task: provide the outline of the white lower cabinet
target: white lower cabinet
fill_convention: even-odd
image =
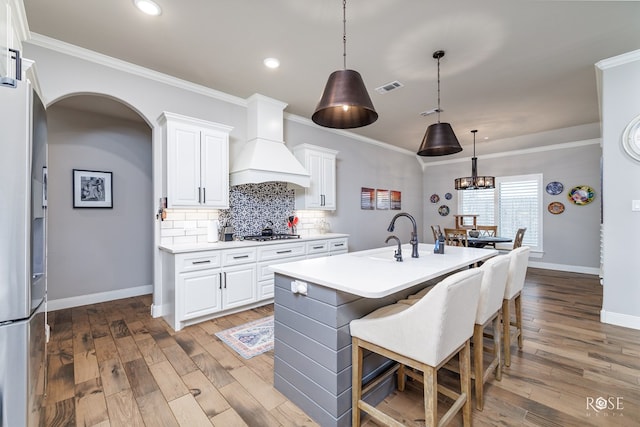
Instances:
[[[185,273],[181,273],[177,287],[182,295],[179,296],[181,308],[179,317],[183,320],[197,318],[218,311],[222,309],[222,302],[220,294],[221,280],[221,274],[220,269],[207,270]]]
[[[242,306],[253,303],[257,300],[256,277],[256,266],[253,262],[252,264],[224,268],[223,271],[222,297],[223,298],[222,305],[222,309],[229,309]]]
[[[336,255],[343,254],[348,252],[348,238],[339,238],[337,239],[333,239],[329,241],[329,255]]]
[[[183,327],[217,317],[274,302],[274,274],[268,267],[275,264],[338,254],[347,252],[348,238],[328,238],[322,240],[318,240],[265,244],[231,249],[209,250],[181,253],[163,252],[163,300],[167,302],[162,312],[165,319],[176,332]]]
[[[274,273],[267,268],[271,265],[301,260],[305,259],[305,255],[306,247],[304,242],[298,242],[294,243],[288,243],[258,247],[258,298],[274,298]]]

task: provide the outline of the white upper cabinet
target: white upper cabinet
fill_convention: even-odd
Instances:
[[[229,134],[232,128],[228,126],[165,112],[160,117],[159,121],[163,128],[163,137],[166,149],[166,183],[168,207],[196,207],[229,208]]]
[[[296,189],[296,209],[336,210],[336,159],[337,151],[308,144],[302,144],[293,148],[294,156],[305,166],[311,177],[310,187],[303,189]]]

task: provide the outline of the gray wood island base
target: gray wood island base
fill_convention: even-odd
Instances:
[[[421,289],[425,285],[419,285],[383,298],[367,298],[327,288],[307,281],[307,296],[291,292],[291,282],[296,279],[276,273],[275,280],[275,315],[274,386],[323,427],[334,426],[351,426],[351,338],[349,330],[349,321],[362,317],[379,307],[391,304]],[[373,354],[364,361],[365,382],[388,365],[387,360],[378,355]],[[394,385],[389,379],[365,397],[369,403],[376,404],[383,400],[393,389]]]
[[[428,285],[437,283],[443,276],[496,255],[498,251],[486,249],[448,247],[445,255],[434,255],[430,246],[419,244],[420,258],[405,258],[404,262],[395,262],[391,247],[277,265],[270,267],[275,273],[274,309],[275,313],[274,386],[323,427],[351,426],[351,338],[349,328],[350,321],[364,316],[380,307],[394,303],[418,291]],[[391,362],[377,354],[367,354],[364,361],[363,378],[364,384],[387,368]],[[371,390],[364,398],[369,403],[376,406],[395,388],[395,377],[390,377]]]

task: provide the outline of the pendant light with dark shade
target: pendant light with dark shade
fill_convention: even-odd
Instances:
[[[329,77],[321,98],[312,116],[312,121],[321,126],[331,128],[346,129],[366,126],[376,121],[378,117],[377,113],[368,94],[361,75],[357,71],[346,69],[346,0],[343,0],[343,69],[333,72]]]
[[[475,136],[478,130],[470,130],[473,134],[473,146],[472,169],[472,175],[469,177],[464,177],[455,179],[455,190],[460,190],[492,189],[495,187],[495,178],[492,176],[477,176],[477,159],[475,155]]]
[[[438,67],[438,77],[437,81],[438,87],[438,107],[436,111],[438,115],[438,122],[429,126],[426,131],[417,154],[421,156],[439,156],[452,154],[463,151],[454,132],[450,124],[440,122],[440,112],[442,111],[440,107],[440,59],[446,54],[442,49],[433,53],[433,58],[437,59]]]

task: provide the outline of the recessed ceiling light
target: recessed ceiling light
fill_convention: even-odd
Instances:
[[[278,68],[280,64],[280,61],[276,58],[265,58],[263,62],[265,66],[269,68],[274,69]]]
[[[135,6],[144,13],[149,15],[156,16],[160,15],[163,12],[158,4],[151,0],[134,0]]]

